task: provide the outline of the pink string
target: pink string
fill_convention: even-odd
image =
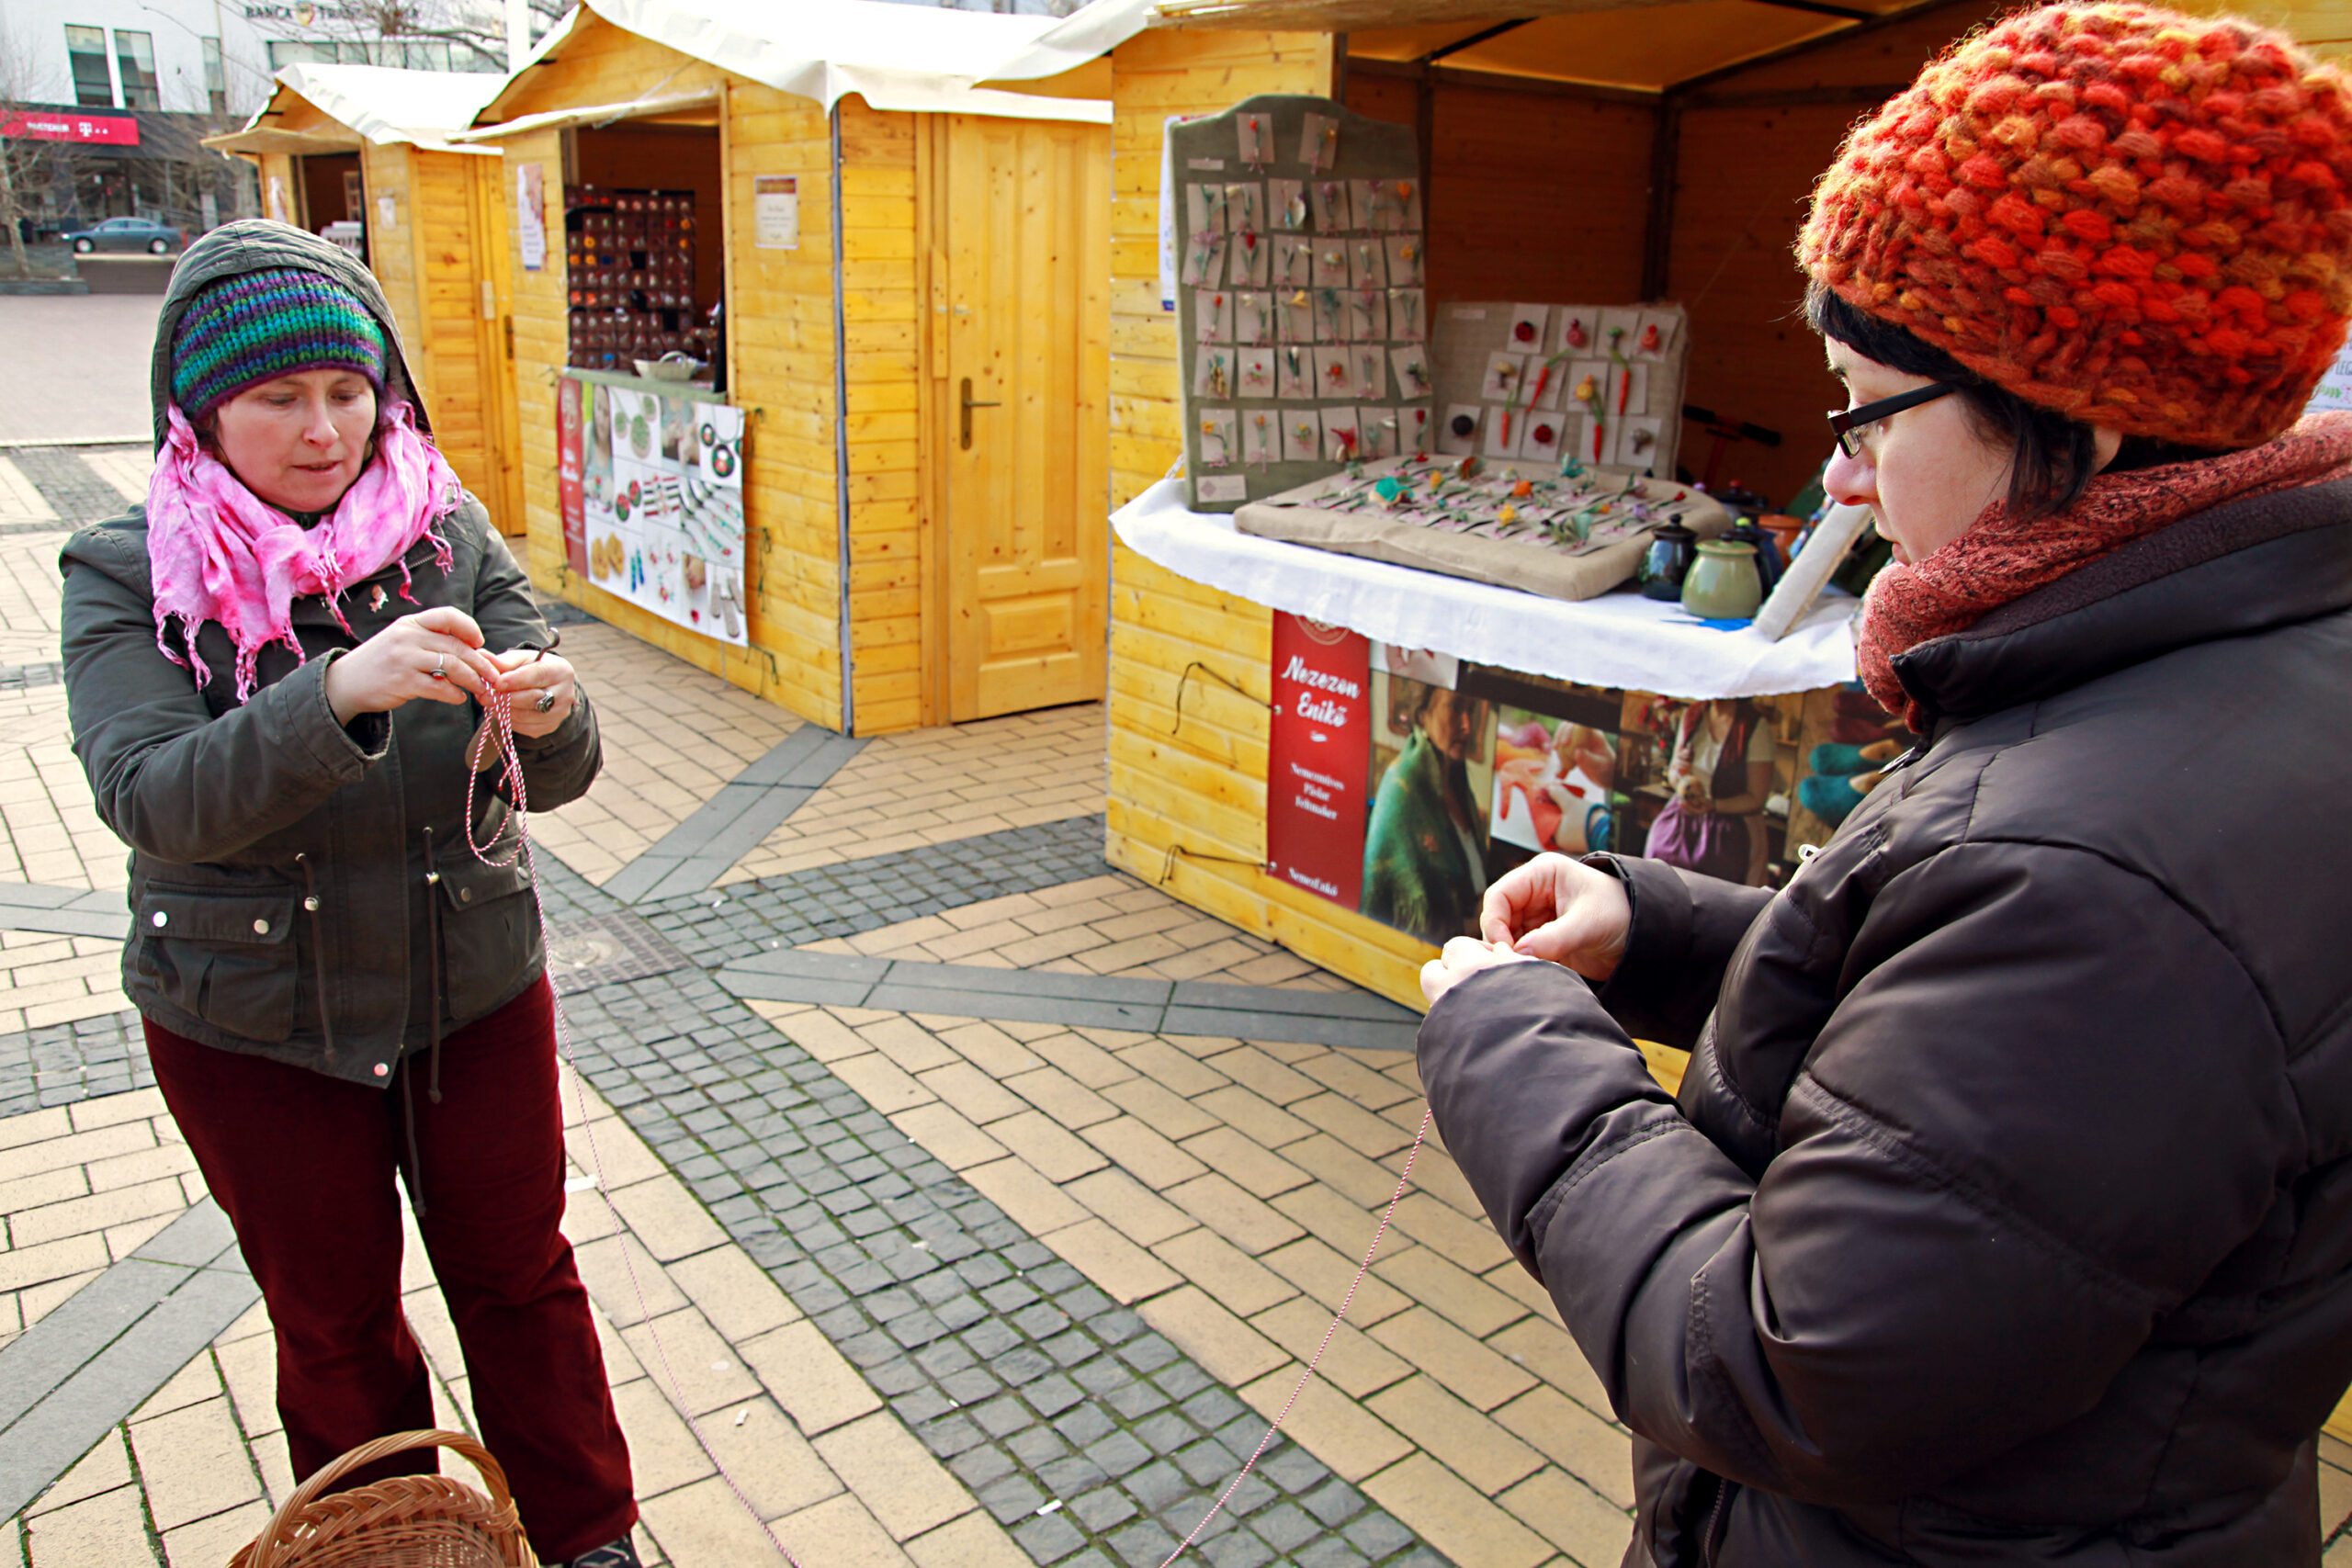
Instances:
[[[514,865],[519,859],[529,879],[544,949],[551,949],[547,915],[536,871],[536,856],[528,828],[526,789],[513,726],[512,698],[494,688],[485,692],[481,705],[498,738],[501,775],[507,785],[518,832],[514,852],[503,860],[492,860],[486,852],[491,846],[474,841],[476,768],[468,769],[465,816],[468,846],[480,863],[497,867]],[[675,1408],[732,1494],[790,1568],[803,1568],[713,1448],[689,1405],[656,1325],[625,1234],[620,1254],[648,1336],[653,1344]],[[548,976],[559,1055],[572,1072],[574,1108],[585,1136],[599,1191],[610,1195],[584,1097],[584,1077],[571,1055],[569,1018],[551,972]],[[478,760],[469,742],[468,762]]]
[[[1169,1568],[1188,1551],[1226,1506],[1278,1435],[1319,1366],[1371,1267],[1399,1203],[1410,1186],[1411,1173],[1430,1126],[1432,1112],[1426,1108],[1395,1191],[1384,1212],[1374,1235],[1332,1320],[1285,1402],[1249,1459],[1207,1513],[1159,1566]],[[498,737],[501,774],[507,786],[517,827],[516,850],[503,860],[492,861],[473,835],[476,768],[468,770],[465,824],[469,848],[481,863],[503,868],[520,862],[529,878],[544,946],[549,946],[547,916],[537,876],[535,851],[528,829],[526,783],[513,728],[511,697],[494,689],[486,693],[482,705]],[[791,1568],[802,1568],[712,1448],[688,1405],[654,1322],[628,1246],[620,1251],[648,1334],[671,1388],[674,1405],[733,1495]],[[584,1102],[584,1080],[571,1055],[568,1016],[550,976],[559,1055],[575,1075],[574,1100],[600,1191],[606,1190],[601,1159]]]
[[[1168,1568],[1187,1551],[1223,1508],[1273,1441],[1321,1361],[1368,1271],[1395,1212],[1409,1186],[1412,1168],[1431,1123],[1433,1111],[1426,1109],[1395,1192],[1383,1214],[1375,1235],[1329,1326],[1278,1415],[1242,1469],[1194,1529],[1159,1565]]]

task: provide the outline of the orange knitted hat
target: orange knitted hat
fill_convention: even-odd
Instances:
[[[2201,18],[2133,3],[2074,4],[2019,13],[1960,41],[1852,133],[1820,182],[1798,250],[1804,269],[1858,308],[1903,327],[2027,400],[2130,434],[2226,449],[2262,444],[2290,425],[2343,342],[2352,308],[2352,87],[2279,33],[2233,18]]]

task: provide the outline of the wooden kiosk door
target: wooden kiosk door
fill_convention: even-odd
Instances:
[[[1107,379],[1111,134],[1102,125],[952,115],[934,141],[937,202],[933,210],[932,449],[939,455],[933,606],[944,624],[927,642],[937,716],[955,722],[1102,697],[1104,687],[1108,558]]]

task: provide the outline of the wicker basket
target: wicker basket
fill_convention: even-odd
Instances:
[[[233,1558],[229,1568],[537,1568],[501,1468],[485,1449],[464,1434],[441,1429],[392,1434],[350,1450],[301,1483],[258,1537]],[[490,1495],[460,1482],[437,1475],[398,1476],[338,1493],[328,1490],[345,1474],[401,1451],[430,1446],[447,1447],[479,1470]]]

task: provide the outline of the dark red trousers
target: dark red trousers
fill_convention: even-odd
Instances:
[[[628,1450],[616,1416],[586,1295],[563,1235],[563,1154],[550,994],[544,979],[511,1004],[444,1041],[438,1105],[427,1096],[424,1058],[411,1058],[415,1083],[379,1090],[256,1057],[211,1049],[147,1021],[144,1032],[159,1087],[214,1197],[229,1216],[277,1330],[278,1404],[295,1475],[304,1477],[352,1448],[387,1433],[434,1427],[426,1367],[401,1308],[402,1237],[396,1175],[407,1156],[403,1087],[411,1087],[424,1207],[421,1234],[461,1346],[481,1436],[505,1472],[535,1550],[558,1564],[627,1534],[637,1517]]]

